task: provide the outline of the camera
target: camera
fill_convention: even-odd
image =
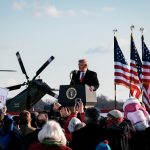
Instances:
[[[76,98],[75,101],[76,106],[77,105],[82,101],[81,98]]]

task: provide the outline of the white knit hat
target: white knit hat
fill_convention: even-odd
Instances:
[[[72,132],[70,133],[74,132],[74,129],[77,124],[81,123],[81,122],[78,118],[74,117],[70,120],[68,127],[69,132]]]
[[[107,115],[107,116],[111,116],[118,119],[121,118],[123,118],[122,112],[116,109],[109,111]]]

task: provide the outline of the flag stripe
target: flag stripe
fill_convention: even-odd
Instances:
[[[120,66],[122,65],[118,66],[120,65],[115,65],[115,69],[119,69],[123,71],[123,72],[130,73],[130,70],[126,67],[128,66]]]
[[[121,72],[116,72],[116,69],[115,71],[115,76],[117,77],[121,77],[125,79],[125,80],[129,80],[130,82],[130,76],[127,76],[129,75],[125,73],[120,71]]]
[[[121,85],[123,85],[129,88],[129,83],[125,82],[127,81],[121,78],[118,79],[115,79],[115,83]]]

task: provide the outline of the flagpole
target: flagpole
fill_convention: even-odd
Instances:
[[[145,77],[145,74],[150,72],[149,71],[148,69],[144,69],[145,67],[143,68],[142,73],[143,74],[142,81],[143,79],[142,83],[143,87],[142,85],[143,92],[142,99],[142,103],[143,101],[145,105],[146,103],[146,107],[149,111],[150,109],[150,101],[149,103],[150,99],[149,94],[150,89],[148,88],[150,88],[150,84],[149,79]],[[147,65],[147,61],[148,63],[150,62],[149,58],[150,56],[150,52],[146,46],[145,42],[144,41],[144,37],[143,33],[144,29],[142,26],[140,29],[142,36],[141,35],[142,47],[142,57],[143,65],[149,67],[149,65]]]
[[[142,38],[144,42],[144,37],[143,33],[144,29],[142,26],[140,29],[141,35],[141,40]],[[143,41],[142,43],[142,55],[143,53]],[[143,59],[143,54],[142,56],[142,61]]]
[[[116,108],[116,83],[114,81],[114,93],[115,105],[115,110]],[[113,30],[114,36],[115,38],[115,36],[118,31],[119,30],[115,29]],[[115,43],[114,45],[114,50],[115,48]]]
[[[143,33],[144,29],[143,27],[140,28],[141,36],[141,41],[143,41],[144,41],[144,37]],[[144,54],[143,46],[143,42],[142,43],[142,61],[143,59],[143,52]],[[143,92],[142,95],[142,102],[144,101],[143,97],[144,99],[143,94]],[[143,90],[143,82],[142,84],[142,92]]]
[[[131,95],[131,84],[132,80],[131,82],[132,78],[132,75],[131,62],[130,62],[130,85],[129,98]],[[131,39],[133,35],[133,29],[135,28],[134,25],[132,25],[130,26],[131,32]],[[131,52],[131,44],[132,40],[130,40],[130,54]],[[131,61],[131,53],[130,55],[130,61]]]
[[[140,57],[140,56],[136,47],[135,44],[133,36],[133,33],[131,33],[131,45],[130,49],[131,47],[130,52],[131,50],[130,55],[130,80],[131,78],[130,83],[131,83],[130,86],[131,84],[130,91],[130,95],[131,95],[136,98],[139,99],[140,96],[142,92],[142,83],[141,85],[142,79],[142,63]],[[134,26],[131,26],[131,31],[133,30]]]

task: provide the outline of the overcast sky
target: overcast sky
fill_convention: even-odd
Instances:
[[[70,71],[78,68],[78,59],[87,58],[89,62],[89,69],[97,72],[100,83],[100,87],[96,94],[98,95],[102,94],[114,99],[114,81],[113,42],[113,29],[117,28],[118,30],[117,38],[121,48],[129,64],[130,54],[130,26],[135,25],[134,35],[135,43],[140,55],[141,55],[140,27],[144,27],[145,42],[150,49],[150,21],[149,17],[150,11],[150,0],[127,0],[123,1],[119,0],[0,0],[0,61],[1,65],[0,69],[13,69],[18,71],[13,73],[0,72],[0,87],[5,87],[26,81],[25,77],[22,73],[15,54],[18,50],[20,52],[25,68],[31,80],[35,73],[39,68],[52,54],[56,59],[39,75],[43,80],[53,88],[59,89],[59,86],[69,84],[70,80]],[[129,92],[125,87],[117,86],[117,99],[124,99],[128,98]],[[17,91],[9,92],[9,97],[14,96],[19,90]]]

